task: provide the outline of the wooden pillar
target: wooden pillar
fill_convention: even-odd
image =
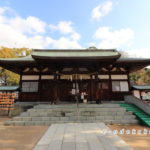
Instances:
[[[42,74],[41,76],[42,72],[42,69],[40,67],[39,72],[40,70],[39,75],[38,87],[39,99],[40,101],[44,100],[42,98],[42,82],[41,78]]]
[[[20,86],[19,98],[18,97],[19,101],[22,101],[22,76],[23,74],[22,69],[23,71],[22,67],[20,73],[20,77],[19,88]]]
[[[140,96],[141,101],[142,99],[142,92],[143,91],[139,90]]]
[[[54,85],[54,89],[53,87],[54,93],[54,101],[53,99],[54,103],[57,102],[58,99],[60,99],[59,96],[58,89],[59,91],[58,86],[58,74],[56,72],[54,76],[54,82],[55,80]]]
[[[108,92],[109,96],[109,101],[113,100],[110,98],[112,98],[111,93],[112,95],[112,84],[111,75],[111,71],[110,66],[108,69],[109,73],[108,71],[109,75],[109,94]]]
[[[129,70],[128,68],[127,75],[127,79],[128,77],[127,81],[128,81],[129,92],[131,95],[131,89],[130,78],[129,74]]]
[[[93,99],[92,94],[93,96],[93,91],[92,93],[93,88],[93,84],[92,75],[90,75],[90,101],[94,100]]]

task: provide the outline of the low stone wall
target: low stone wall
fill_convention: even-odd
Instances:
[[[131,95],[128,95],[124,97],[124,99],[126,103],[130,103],[135,105],[141,109],[145,112],[150,115],[150,105],[149,105],[140,99],[137,98]]]

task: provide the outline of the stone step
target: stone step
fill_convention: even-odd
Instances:
[[[112,111],[118,111],[116,110],[124,111],[127,109],[119,107],[116,108],[112,107],[114,108],[110,107],[112,108],[106,107],[101,107],[97,108],[99,107],[93,108],[95,107],[91,108],[93,107],[87,108],[89,107],[85,108],[87,107],[83,108],[69,108],[65,107],[67,108],[37,108],[39,109],[34,108],[27,110],[30,111],[36,111],[34,112],[40,111],[44,111],[42,110],[50,112],[55,111],[53,112],[57,111],[61,111],[59,112],[63,111],[68,112],[72,112],[73,110],[73,112],[78,110],[83,111],[109,111],[107,110]]]
[[[78,108],[79,107],[80,108],[89,108],[90,105],[90,108],[106,108],[104,107],[109,108],[120,108],[119,104],[79,104]],[[76,104],[64,105],[43,105],[45,104],[41,105],[43,104],[34,106],[35,110],[36,109],[42,108],[45,109],[53,108],[51,109],[56,108],[67,108],[68,109],[77,108],[77,104],[76,106]]]
[[[30,109],[26,112],[21,113],[19,117],[15,117],[10,121],[6,122],[6,125],[46,125],[54,123],[58,123],[77,122],[89,122],[87,123],[94,122],[103,122],[107,124],[129,124],[136,123],[138,122],[136,118],[132,113],[133,112],[128,112],[123,108],[116,104],[111,104],[91,105],[85,104],[81,105],[80,106],[78,110],[76,106],[77,105],[38,105],[31,109]]]
[[[80,111],[76,112],[78,111],[70,112],[66,112],[62,111],[58,112],[54,112],[50,110],[48,111],[43,110],[41,111],[42,110],[38,111],[33,109],[32,111],[31,109],[29,110],[25,113],[20,114],[23,116],[25,115],[26,116],[39,116],[43,115],[46,116],[44,115],[49,116],[61,116],[59,117],[64,116],[73,116],[79,114],[84,116],[88,116],[103,115],[123,115],[121,114],[127,115],[125,114],[129,115],[134,113],[131,112],[127,112],[123,110],[123,111],[118,110],[111,112],[113,111],[101,111],[103,112],[99,111]]]
[[[120,111],[116,112],[109,112],[105,111],[107,112],[71,112],[73,113],[60,112],[62,113],[58,112],[53,113],[43,112],[24,112],[20,114],[20,116],[25,117],[70,117],[79,115],[82,116],[119,116],[128,115],[132,115],[132,113],[124,112]]]
[[[64,117],[14,117],[13,120],[16,121],[68,121],[83,120],[103,120],[101,121],[109,119],[114,120],[128,120],[132,119],[130,120],[137,118],[133,115],[124,115],[122,116],[93,116],[95,117],[91,116],[93,117],[89,116],[80,116]]]
[[[69,121],[7,121],[6,120],[5,125],[12,126],[30,126],[35,125],[40,126],[40,125],[44,126],[42,125],[46,126],[44,125],[48,126],[52,124],[59,123],[95,123],[102,122],[106,124],[136,124],[139,122],[135,119],[131,119],[133,120],[117,120],[119,121],[113,120],[95,120],[97,121],[89,120],[85,120]]]

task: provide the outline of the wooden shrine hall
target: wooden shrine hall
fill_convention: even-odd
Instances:
[[[97,91],[103,91],[100,96],[103,101],[116,100],[123,100],[124,95],[130,94],[130,88],[129,73],[147,66],[150,65],[150,59],[140,58],[122,58],[120,53],[114,49],[73,49],[59,50],[55,49],[45,50],[46,49],[36,50],[36,49],[32,51],[31,55],[25,57],[8,59],[0,59],[0,66],[1,66],[20,75],[20,91],[19,102],[43,102],[52,101],[54,98],[62,102],[75,102],[75,95],[80,96],[81,92],[86,92],[86,97],[88,101],[96,101]]]

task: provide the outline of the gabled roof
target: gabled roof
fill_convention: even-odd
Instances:
[[[17,73],[20,73],[22,67],[33,67],[41,64],[44,65],[48,63],[48,64],[55,65],[56,62],[56,66],[60,65],[62,63],[78,63],[79,65],[83,63],[81,62],[84,62],[84,64],[88,62],[89,63],[101,64],[106,63],[111,63],[115,65],[126,67],[130,68],[131,71],[135,70],[140,69],[147,66],[148,65],[150,65],[150,59],[140,58],[122,58],[120,57],[121,55],[117,50],[113,49],[58,49],[34,49],[31,54],[31,55],[25,57],[19,58],[0,59],[0,66]]]
[[[102,50],[104,49],[93,49],[95,50],[87,49],[70,49],[72,50],[67,49],[55,50],[57,49],[45,50],[38,50],[34,49],[32,53],[32,57],[35,59],[50,59],[48,60],[53,59],[107,59],[116,58],[116,59],[120,57],[120,53],[114,49]]]

